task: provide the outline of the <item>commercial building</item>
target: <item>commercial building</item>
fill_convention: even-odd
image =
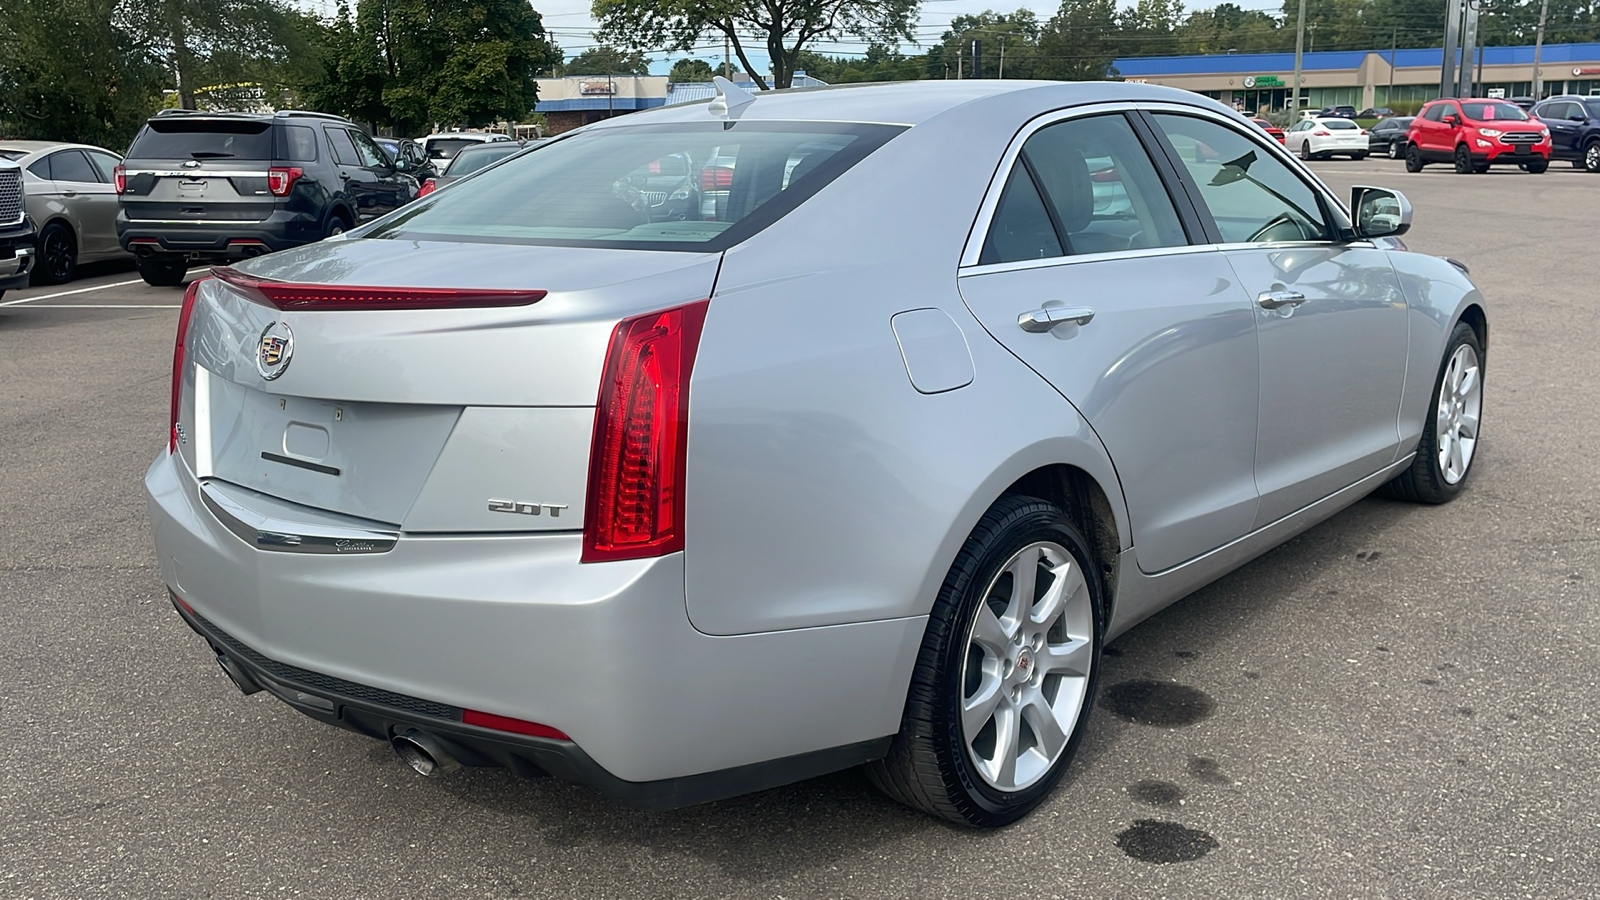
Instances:
[[[1386,49],[1303,53],[1300,108],[1351,105],[1357,107],[1414,106],[1438,96],[1443,54],[1441,48]],[[1172,86],[1194,91],[1258,113],[1288,109],[1294,69],[1294,53],[1231,54],[1116,59],[1114,65],[1121,80]],[[1544,96],[1565,93],[1600,95],[1600,43],[1544,45],[1541,57]],[[1532,96],[1534,47],[1530,46],[1483,47],[1480,58],[1472,60],[1480,96]]]
[[[713,83],[669,83],[668,76],[586,75],[536,79],[539,93],[535,111],[544,115],[549,134],[558,134],[613,116],[662,106],[710,99],[716,95]],[[792,81],[792,88],[819,86],[825,83],[796,71]],[[735,72],[733,80],[739,87],[753,92],[760,88],[746,73]]]

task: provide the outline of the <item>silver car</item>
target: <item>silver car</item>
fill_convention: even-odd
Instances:
[[[1105,643],[1160,609],[1377,489],[1430,504],[1460,493],[1475,457],[1488,330],[1483,298],[1456,264],[1404,250],[1411,209],[1397,192],[1358,187],[1349,207],[1257,127],[1196,94],[1141,84],[987,81],[913,83],[722,97],[605,121],[462,182],[342,238],[250,260],[190,287],[179,325],[169,445],[146,475],[160,567],[178,610],[244,692],[265,690],[312,717],[387,741],[420,772],[493,764],[580,781],[626,803],[670,808],[859,766],[890,796],[956,822],[993,827],[1019,818],[1046,798],[1085,729]],[[736,161],[712,217],[657,221],[626,201],[629,173],[674,156]]]
[[[133,258],[118,245],[115,224],[118,202],[113,171],[122,158],[111,151],[88,145],[33,141],[0,141],[0,154],[23,167],[26,211],[38,230],[38,260],[32,272],[32,284],[54,285],[70,281],[79,263]]]

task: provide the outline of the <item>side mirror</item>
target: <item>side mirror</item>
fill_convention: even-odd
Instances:
[[[1354,220],[1355,235],[1360,238],[1397,237],[1409,230],[1412,218],[1412,207],[1401,192],[1376,187],[1356,186],[1351,189],[1351,209]]]
[[[1446,115],[1442,117],[1442,122],[1447,125],[1453,127],[1459,124],[1459,119],[1453,115]]]
[[[413,167],[412,162],[404,156],[400,156],[393,161],[393,166],[397,171],[404,172],[410,171]]]
[[[1587,121],[1587,117],[1581,114],[1574,114],[1567,117],[1571,121],[1581,123]]]

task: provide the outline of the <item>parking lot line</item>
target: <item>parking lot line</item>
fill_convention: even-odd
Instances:
[[[110,288],[127,286],[144,283],[141,278],[127,281],[65,291],[40,296],[0,302],[0,307],[8,307],[67,296],[91,292]]]

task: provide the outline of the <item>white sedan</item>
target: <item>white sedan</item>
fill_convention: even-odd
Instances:
[[[1301,159],[1327,158],[1337,154],[1349,154],[1354,161],[1364,159],[1369,151],[1369,138],[1367,132],[1350,119],[1328,117],[1316,117],[1302,120],[1285,131],[1286,149],[1298,153]]]

